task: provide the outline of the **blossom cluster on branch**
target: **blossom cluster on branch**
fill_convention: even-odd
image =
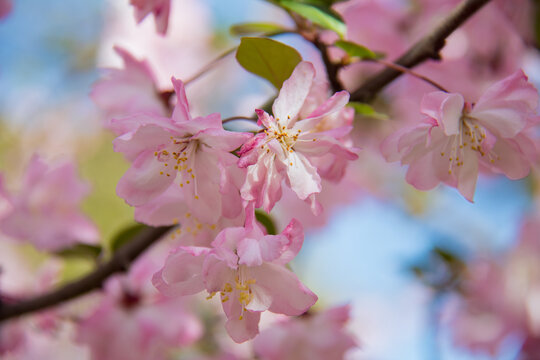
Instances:
[[[528,177],[535,183],[540,175],[540,125],[538,92],[525,73],[526,56],[540,62],[531,32],[530,3],[517,1],[522,12],[512,11],[511,0],[380,1],[375,0],[321,1],[267,0],[268,5],[283,16],[283,23],[248,23],[232,25],[231,32],[242,37],[237,45],[201,67],[192,78],[172,72],[165,81],[150,60],[143,60],[125,46],[115,45],[113,49],[123,66],[104,69],[89,94],[103,115],[103,127],[116,138],[106,146],[123,156],[128,167],[116,184],[116,195],[132,208],[135,225],[123,229],[110,243],[100,242],[98,226],[81,210],[91,187],[78,176],[75,163],[32,153],[20,181],[6,172],[0,178],[0,280],[0,355],[8,359],[33,359],[40,356],[103,360],[172,359],[342,359],[364,343],[347,329],[352,304],[323,308],[323,294],[315,294],[293,270],[305,244],[305,232],[324,225],[335,207],[365,194],[392,201],[409,191],[429,191],[443,183],[472,203],[484,177],[502,175],[513,181]],[[540,284],[538,252],[540,200],[536,200],[514,248],[503,257],[462,257],[435,247],[427,262],[411,267],[417,278],[429,287],[434,301],[451,293],[454,297],[439,322],[447,315],[456,345],[496,355],[506,340],[517,337],[522,360],[540,357]],[[215,103],[224,91],[229,99],[236,97],[231,74],[216,74],[195,97],[189,86],[218,67],[234,52],[238,66],[273,85],[274,95],[254,106],[250,98],[247,114],[223,118],[219,112],[206,115],[200,97]],[[159,41],[165,42],[175,27],[174,14],[182,10],[181,0],[130,0],[131,21],[138,24],[152,13]],[[91,263],[85,278],[73,279],[61,269],[74,257]],[[301,52],[279,40],[280,35],[293,35],[311,47]],[[10,17],[13,3],[0,0],[0,21]],[[9,262],[27,264],[26,252],[35,264],[10,270]],[[141,236],[151,227],[162,227],[158,236]],[[44,311],[18,319],[11,319],[38,310]],[[10,280],[16,271],[24,281]],[[252,346],[247,351],[238,344],[247,342]],[[76,288],[87,283],[88,291]]]

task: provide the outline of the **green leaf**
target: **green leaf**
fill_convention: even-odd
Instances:
[[[347,106],[351,107],[354,109],[356,114],[359,115],[372,118],[379,120],[388,120],[388,116],[385,114],[377,112],[373,107],[368,104],[364,103],[356,102],[349,102]]]
[[[114,238],[110,242],[111,249],[114,253],[131,240],[142,230],[147,226],[137,223],[131,225],[126,227],[116,234]]]
[[[247,23],[237,24],[230,27],[230,31],[231,35],[236,36],[256,35],[261,34],[265,34],[267,35],[284,31],[287,29],[278,24],[268,23],[252,22]]]
[[[302,59],[299,53],[293,48],[280,42],[266,38],[243,37],[236,53],[236,58],[238,62],[244,69],[269,81],[277,88],[280,89],[284,81],[289,78],[296,66]]]
[[[340,48],[346,52],[349,56],[359,58],[363,60],[370,59],[378,59],[382,57],[382,54],[376,53],[364,46],[357,44],[353,42],[343,40],[339,40],[334,43],[336,47]]]
[[[280,5],[286,9],[296,13],[309,20],[313,23],[322,27],[336,32],[341,38],[345,37],[346,31],[346,26],[340,15],[327,6],[318,6],[310,4],[287,0],[279,1]]]
[[[275,235],[277,234],[277,230],[274,222],[270,215],[264,211],[256,208],[255,212],[256,220],[266,228],[268,234],[271,235]]]
[[[80,243],[68,248],[63,249],[55,252],[56,255],[65,258],[88,258],[95,259],[101,254],[102,250],[101,246],[96,245],[84,244]]]

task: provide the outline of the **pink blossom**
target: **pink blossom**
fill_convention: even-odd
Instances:
[[[223,129],[219,114],[214,114],[204,117],[191,118],[182,80],[173,79],[178,101],[171,119],[145,114],[140,114],[122,119],[113,119],[111,126],[115,132],[122,134],[113,142],[115,151],[122,152],[132,163],[131,167],[120,180],[117,189],[117,194],[133,206],[140,207],[137,216],[140,221],[151,223],[174,223],[174,217],[180,217],[184,214],[175,210],[159,212],[159,208],[171,208],[171,196],[183,199],[186,208],[201,222],[213,224],[222,216],[230,218],[238,216],[242,209],[239,188],[242,171],[236,167],[237,158],[230,152],[240,147],[251,134],[230,132]]]
[[[202,329],[198,320],[192,315],[186,312],[182,305],[177,302],[169,300],[163,300],[156,302],[137,304],[137,295],[126,294],[123,303],[117,302],[110,298],[105,298],[95,311],[87,318],[82,321],[79,327],[78,341],[89,346],[94,359],[106,360],[129,359],[137,360],[154,359],[168,359],[167,355],[171,348],[189,345],[198,339],[202,333]]]
[[[336,3],[336,8],[342,15],[347,26],[347,34],[348,40],[364,45],[373,50],[386,54],[387,58],[395,58],[405,52],[407,47],[406,35],[403,29],[403,22],[406,20],[405,13],[394,4],[373,0],[353,0],[351,1]],[[380,26],[381,22],[384,22],[385,26]]]
[[[5,322],[0,327],[0,357],[4,360],[34,359],[39,358],[50,359],[89,359],[88,352],[82,347],[78,346],[73,342],[74,328],[71,323],[63,321],[64,316],[68,317],[73,315],[68,303],[54,308],[32,314],[26,317]],[[30,261],[26,259],[17,259],[15,248],[11,249],[3,247],[1,253],[1,274],[0,299],[2,303],[15,303],[21,299],[28,298],[42,294],[56,287],[63,267],[62,261],[55,257],[49,258],[36,269],[36,263],[35,258]],[[27,280],[20,276],[20,269],[10,269],[10,264],[4,260],[9,257],[14,258],[20,262],[20,266],[26,271],[32,272],[31,277]],[[18,283],[15,289],[10,283]]]
[[[93,359],[106,360],[128,359],[133,360],[144,360],[148,359],[163,360],[168,359],[172,348],[191,345],[202,336],[203,328],[199,320],[189,312],[185,302],[181,299],[165,298],[150,285],[151,274],[159,267],[158,262],[162,262],[161,249],[154,249],[150,253],[139,259],[133,265],[127,275],[113,277],[106,282],[103,297],[95,309],[82,320],[78,328],[77,341],[90,347]]]
[[[318,133],[328,132],[331,134],[339,129],[343,131],[343,137],[335,132],[336,139],[346,148],[353,152],[359,151],[354,146],[353,141],[349,133],[353,129],[354,111],[352,107],[344,107],[338,111],[332,112],[327,115],[322,117],[321,121],[317,124],[316,129]],[[349,157],[342,156],[333,152],[330,152],[324,155],[310,158],[311,163],[316,167],[321,178],[335,182],[340,182],[344,176],[350,160]],[[307,119],[320,106],[327,100],[327,95],[329,91],[329,83],[315,80],[312,85],[307,97],[299,112],[298,117]]]
[[[248,168],[247,178],[241,190],[243,200],[255,202],[255,207],[263,207],[268,213],[282,196],[281,184],[284,179],[300,199],[310,201],[313,213],[320,213],[321,209],[314,196],[322,191],[320,170],[324,167],[315,160],[329,154],[335,159],[355,160],[357,156],[351,149],[345,146],[338,140],[346,136],[352,127],[340,125],[334,128],[321,127],[324,119],[342,110],[348,101],[350,95],[345,91],[338,92],[315,109],[305,119],[298,116],[305,103],[313,83],[315,72],[313,65],[307,62],[301,62],[296,68],[290,78],[285,81],[273,106],[274,117],[261,110],[256,110],[259,119],[258,124],[264,126],[264,130],[243,145],[240,154],[239,166]],[[325,172],[333,172],[325,168]]]
[[[85,347],[77,344],[73,341],[74,327],[71,323],[65,323],[57,329],[46,331],[26,320],[25,327],[20,329],[24,334],[25,340],[18,348],[1,355],[3,360],[28,360],[43,359],[66,360],[89,360],[91,359],[89,350]],[[14,323],[6,323],[2,328],[2,336],[4,328],[13,329]]]
[[[170,234],[175,240],[176,247],[180,245],[186,246],[209,246],[219,232],[225,227],[242,226],[245,220],[243,212],[234,217],[229,218],[223,217],[218,218],[215,222],[210,223],[202,221],[195,217],[187,205],[184,199],[184,193],[180,192],[174,187],[169,187],[165,192],[147,203],[135,209],[135,220],[144,223],[154,226],[162,226],[172,224],[182,224]]]
[[[538,236],[540,229],[540,219],[527,219],[523,225],[517,246],[501,259],[482,259],[476,260],[470,264],[463,285],[463,297],[459,302],[456,315],[452,319],[452,325],[455,341],[460,345],[476,351],[483,351],[495,355],[500,349],[501,343],[511,335],[524,342],[523,352],[527,353],[531,359],[540,356],[540,349],[537,342],[540,337],[540,266],[538,260],[540,252],[540,240]]]
[[[510,314],[506,305],[504,284],[501,267],[494,262],[486,260],[477,260],[468,267],[467,277],[463,286],[466,298],[458,305],[458,310],[452,317],[451,324],[454,334],[454,342],[473,351],[483,351],[495,355],[502,341],[516,329],[515,317]]]
[[[131,5],[135,6],[135,17],[137,22],[140,23],[148,14],[153,13],[154,17],[155,17],[156,31],[162,35],[165,35],[167,31],[169,18],[170,6],[170,0],[130,0]]]
[[[537,156],[537,150],[530,133],[532,127],[538,123],[538,117],[534,115],[539,98],[536,89],[530,84],[522,70],[494,84],[473,104],[466,103],[462,96],[456,93],[433,92],[425,95],[422,101],[421,110],[427,117],[423,122],[411,128],[406,128],[388,138],[382,145],[382,150],[388,161],[400,160],[403,165],[409,165],[406,180],[419,190],[428,190],[434,188],[440,181],[457,188],[465,198],[472,202],[479,170],[490,173],[502,173],[511,179],[519,179],[525,177],[529,172],[531,164]]]
[[[124,65],[124,69],[107,69],[103,78],[94,84],[90,96],[100,109],[104,111],[108,117],[119,116],[126,116],[141,112],[153,114],[161,116],[166,116],[168,111],[156,87],[155,77],[146,61],[140,61],[136,59],[127,51],[119,47],[114,47],[116,53],[123,58]]]
[[[234,341],[240,343],[255,337],[258,333],[258,325],[261,312],[268,310],[272,312],[293,316],[302,314],[316,302],[317,298],[285,265],[295,257],[303,244],[303,230],[299,222],[293,219],[280,235],[265,235],[255,222],[253,208],[249,211],[245,227],[229,227],[220,232],[212,244],[212,248],[198,247],[180,247],[168,257],[162,270],[154,275],[153,283],[161,292],[169,296],[179,296],[195,294],[204,290],[210,293],[209,299],[219,292],[224,312],[227,318],[226,330]]]
[[[31,159],[22,181],[22,185],[16,194],[8,194],[4,189],[0,189],[0,194],[3,194],[0,207],[0,231],[18,241],[26,241],[43,250],[58,250],[79,242],[94,243],[98,241],[98,231],[88,218],[80,213],[79,206],[82,200],[89,193],[89,186],[77,178],[75,166],[69,162],[65,162],[48,165],[36,155]]]
[[[349,318],[350,307],[346,305],[330,309],[314,315],[309,314],[278,323],[262,332],[254,341],[254,350],[262,360],[310,360],[343,359],[347,350],[357,346],[356,340],[345,331],[345,325]]]

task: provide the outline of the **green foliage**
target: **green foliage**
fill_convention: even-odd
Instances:
[[[81,160],[80,169],[82,177],[90,182],[92,186],[92,191],[83,204],[83,209],[97,225],[103,240],[106,241],[111,238],[124,226],[133,222],[133,209],[122,199],[116,195],[116,185],[129,166],[121,154],[114,152],[112,148],[112,135],[103,133],[98,139],[94,149],[87,150]]]
[[[75,281],[79,279],[83,276],[89,273],[95,269],[95,263],[94,259],[85,258],[77,257],[65,257],[63,262],[63,266],[60,275],[58,286]]]
[[[293,48],[280,42],[267,38],[243,37],[236,53],[236,58],[238,62],[244,69],[269,81],[278,89],[280,89],[284,81],[289,78],[296,66],[302,59],[299,53]]]
[[[349,101],[348,106],[353,108],[355,111],[356,115],[361,115],[361,116],[373,118],[379,120],[388,120],[388,116],[385,114],[377,112],[373,107],[368,104],[364,103],[356,102],[350,102]]]
[[[141,231],[147,226],[137,223],[133,224],[128,226],[124,228],[114,236],[110,243],[111,251],[115,252],[123,246],[128,243]]]
[[[262,210],[256,208],[255,213],[256,219],[259,223],[265,227],[268,234],[271,235],[276,235],[277,233],[277,229],[275,224],[272,218],[269,214]]]
[[[455,291],[460,291],[460,284],[462,276],[466,268],[465,262],[454,252],[450,250],[435,246],[430,252],[427,258],[423,257],[421,261],[414,265],[409,267],[409,270],[420,282],[438,292]]]
[[[345,37],[346,31],[346,26],[340,15],[328,6],[329,1],[301,1],[281,0],[277,3],[282,7],[299,15],[309,20],[313,23],[322,27],[323,28],[331,30],[337,33],[341,38]]]
[[[234,25],[230,27],[230,31],[231,35],[236,36],[258,35],[263,34],[268,36],[288,30],[282,26],[278,24],[257,22],[250,22],[248,23],[243,23]]]
[[[362,60],[377,59],[381,58],[383,54],[376,53],[364,46],[357,44],[353,42],[343,40],[339,40],[334,43],[336,47],[340,48],[346,52],[349,56],[358,58]]]

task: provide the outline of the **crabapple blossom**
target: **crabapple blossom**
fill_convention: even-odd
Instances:
[[[117,194],[129,204],[139,209],[137,217],[142,222],[174,224],[182,214],[161,212],[161,218],[146,219],[150,213],[156,215],[156,207],[164,209],[170,205],[172,196],[176,193],[181,193],[187,207],[199,221],[212,225],[222,216],[230,218],[238,216],[242,210],[239,189],[243,171],[236,166],[237,158],[230,152],[240,147],[250,134],[224,131],[219,114],[214,114],[204,117],[191,118],[182,80],[172,79],[178,102],[175,107],[171,119],[147,114],[139,114],[111,121],[111,129],[121,135],[113,142],[115,151],[123,153],[133,164],[120,180],[117,187]]]
[[[31,159],[24,175],[20,189],[15,193],[8,193],[4,188],[0,189],[1,202],[0,219],[0,231],[19,242],[29,242],[39,249],[50,251],[58,250],[80,242],[89,243],[96,243],[99,235],[97,229],[88,218],[81,213],[79,209],[80,203],[89,191],[89,186],[77,177],[75,166],[70,162],[60,162],[49,165],[35,154]],[[2,181],[0,187],[3,187]]]
[[[110,279],[105,283],[104,295],[100,302],[87,317],[83,318],[78,328],[77,341],[90,347],[93,359],[100,360],[125,359],[141,360],[150,359],[168,359],[172,348],[191,345],[202,336],[202,325],[196,317],[188,311],[187,303],[178,298],[165,298],[150,285],[150,277],[156,269],[157,258],[161,251],[152,251],[134,264],[127,276],[118,276]]]
[[[349,318],[350,307],[345,305],[314,314],[307,314],[297,318],[289,319],[279,322],[264,330],[254,341],[254,350],[262,360],[310,360],[343,359],[346,352],[357,345],[356,339],[346,332],[344,327]]]
[[[140,23],[148,14],[153,13],[155,20],[156,27],[156,31],[162,35],[165,35],[167,31],[169,18],[170,6],[170,0],[130,0],[131,5],[135,6],[135,17],[137,22]]]
[[[184,194],[177,191],[174,187],[170,187],[163,194],[144,205],[135,209],[135,220],[153,226],[160,226],[177,223],[182,224],[172,232],[171,237],[175,239],[175,244],[185,246],[209,246],[221,230],[226,227],[242,226],[245,220],[243,212],[232,218],[221,217],[216,221],[212,223],[203,222],[196,218],[190,210],[184,200]]]
[[[540,267],[538,261],[538,257],[540,253],[540,243],[538,235],[540,231],[540,219],[530,218],[523,224],[517,245],[510,253],[501,259],[482,259],[474,261],[469,265],[463,288],[464,297],[459,301],[456,314],[452,318],[451,324],[453,328],[455,341],[460,345],[473,350],[480,350],[494,355],[499,351],[503,341],[511,336],[515,336],[524,343],[522,351],[531,357],[522,357],[527,360],[540,357],[540,350],[538,343],[540,336],[540,308],[538,300],[540,299]]]
[[[305,118],[299,116],[307,99],[315,77],[314,66],[308,62],[300,62],[289,79],[285,81],[272,107],[273,117],[262,110],[256,110],[258,117],[258,124],[264,126],[263,132],[258,134],[244,144],[239,152],[240,158],[238,163],[241,168],[247,167],[247,177],[241,191],[244,200],[254,202],[256,207],[262,207],[268,213],[282,196],[281,184],[284,179],[300,199],[310,201],[313,213],[321,213],[321,206],[316,200],[316,194],[321,192],[321,178],[319,166],[323,168],[315,159],[331,154],[330,162],[334,159],[354,160],[358,157],[353,150],[341,143],[341,139],[350,132],[351,126],[340,124],[332,128],[332,122],[324,123],[324,119],[342,110],[349,100],[349,94],[345,91],[338,92],[317,107]]]
[[[299,280],[285,265],[291,261],[299,251],[303,242],[303,230],[301,224],[293,219],[280,235],[265,235],[255,222],[253,208],[247,210],[245,227],[230,227],[221,231],[213,242],[211,248],[203,247],[180,247],[169,255],[162,270],[155,274],[153,283],[161,292],[169,296],[178,296],[195,294],[205,290],[209,293],[208,299],[219,293],[227,320],[225,328],[234,341],[240,343],[255,337],[258,333],[258,325],[261,312],[268,310],[272,312],[291,316],[302,314],[317,301],[317,296],[304,286]]]
[[[109,69],[105,70],[104,77],[94,84],[90,96],[100,109],[104,111],[108,117],[126,116],[141,112],[155,114],[161,116],[166,116],[168,111],[156,87],[155,77],[146,61],[140,61],[136,59],[126,50],[117,46],[114,49],[124,62],[124,69]]]
[[[5,359],[34,359],[38,358],[71,359],[89,359],[89,352],[81,346],[77,346],[74,342],[75,325],[62,320],[67,317],[73,316],[74,312],[68,305],[48,310],[31,316],[18,319],[12,322],[3,323],[0,327],[0,358]],[[15,247],[11,249],[3,247],[1,253],[2,257],[2,275],[0,279],[0,302],[5,303],[14,302],[18,299],[40,294],[55,287],[62,270],[63,264],[57,257],[49,258],[36,269],[32,269],[36,261],[21,261],[21,266],[34,275],[27,280],[22,276],[19,269],[12,269],[3,259],[18,256]],[[17,282],[17,288],[5,281],[10,279]],[[57,350],[56,356],[51,355]]]
[[[25,340],[14,352],[8,352],[2,356],[2,360],[25,360],[44,359],[67,360],[91,360],[89,349],[74,342],[73,335],[76,325],[65,323],[60,328],[52,330],[45,331],[34,324],[27,324],[28,326],[20,330],[24,331]],[[13,328],[12,323],[6,327]]]
[[[472,203],[479,171],[491,173],[502,173],[511,179],[519,179],[528,175],[532,162],[537,156],[537,149],[532,138],[531,129],[540,119],[534,114],[538,103],[538,93],[521,70],[512,75],[494,84],[473,104],[467,103],[461,95],[456,93],[434,92],[426,94],[422,101],[421,110],[427,117],[423,122],[410,128],[405,128],[386,139],[382,146],[382,150],[388,161],[400,160],[403,165],[409,165],[406,177],[407,182],[420,190],[428,190],[434,188],[440,181],[454,187],[468,200]]]
[[[336,135],[336,139],[346,148],[354,152],[359,151],[355,147],[349,132],[353,129],[354,111],[352,107],[343,107],[338,111],[332,112],[322,118],[316,127],[317,131],[321,133],[328,131],[332,132],[338,129],[342,130],[343,136]],[[328,180],[336,183],[341,181],[351,158],[342,156],[338,153],[330,152],[324,155],[310,158],[311,163],[317,168],[319,174],[323,180]],[[329,91],[329,84],[325,82],[314,80],[307,97],[298,114],[299,119],[308,119],[312,113],[327,100],[327,95]]]

